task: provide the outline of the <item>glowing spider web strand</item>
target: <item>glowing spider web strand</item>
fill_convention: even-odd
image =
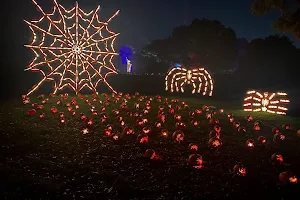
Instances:
[[[111,17],[104,23],[100,21],[97,12],[101,6],[98,6],[95,12],[86,13],[79,8],[77,1],[75,6],[71,10],[67,10],[59,4],[54,0],[55,5],[52,13],[46,14],[43,10],[37,3],[35,0],[32,0],[37,7],[43,15],[39,20],[29,22],[25,21],[29,26],[33,33],[34,37],[31,45],[25,45],[28,47],[32,48],[36,56],[30,65],[31,66],[25,70],[39,71],[43,74],[45,73],[40,70],[33,70],[33,67],[43,64],[47,63],[51,71],[52,69],[50,63],[58,60],[62,62],[58,57],[62,57],[69,52],[59,55],[55,54],[52,50],[59,50],[62,54],[62,50],[72,50],[72,44],[75,44],[73,36],[76,36],[76,44],[82,43],[85,33],[89,35],[87,30],[91,27],[90,26],[97,27],[92,23],[96,15],[97,22],[101,25],[97,31],[86,40],[82,44],[82,50],[85,51],[83,45],[91,39],[94,43],[89,46],[98,45],[97,44],[102,41],[106,41],[106,48],[107,52],[103,52],[97,47],[99,51],[87,51],[91,53],[98,53],[109,54],[107,46],[107,40],[112,38],[111,47],[113,51],[113,55],[118,55],[113,48],[113,44],[116,38],[119,34],[117,34],[109,30],[107,25],[112,19],[115,16],[119,13],[119,10]],[[91,81],[91,77],[85,65],[80,56],[76,53],[75,88],[76,93],[82,89],[86,86],[91,90],[96,91],[94,86]],[[43,49],[48,50],[51,54],[55,56],[56,58],[49,61],[48,63],[44,57],[45,61],[35,64],[34,63],[37,59],[39,55],[34,49],[35,48],[39,49],[44,56],[48,56],[44,53]],[[88,79],[78,80],[78,76],[84,72],[78,74],[79,58],[81,63],[82,67],[88,74]],[[41,46],[45,39],[45,34],[54,37],[54,40],[50,47],[45,47],[45,48]],[[32,23],[37,23],[42,22],[46,17],[50,23],[47,31]],[[36,34],[33,27],[42,32],[42,39],[41,43],[37,46],[32,45],[36,42]],[[71,19],[75,16],[75,23],[70,27],[66,27],[65,19]],[[101,31],[104,26],[107,31],[113,35],[109,37],[105,38],[102,36]],[[55,21],[49,17],[55,14],[56,9],[57,9],[61,18],[59,20]],[[79,17],[84,21],[89,22],[89,25],[85,30],[79,23]],[[115,92],[111,86],[107,82],[99,72],[100,78],[95,85],[98,85],[100,79],[101,80],[110,87],[109,88]],[[51,31],[52,25],[63,35],[52,34]],[[70,86],[74,91],[74,87],[69,83],[55,89],[55,93],[59,89],[63,89],[66,85]],[[66,17],[68,16],[62,14],[61,8],[67,13],[76,12],[70,17]],[[99,40],[94,40],[93,37],[95,34],[99,33],[103,39]],[[114,69],[112,73],[117,73],[113,64],[112,61],[113,56],[110,56],[109,62]],[[91,20],[82,18],[82,14],[88,16],[92,14],[94,13]],[[79,28],[81,28],[84,32],[79,42]],[[61,42],[60,47],[52,47],[56,41]],[[63,32],[55,23],[59,24],[63,21]],[[62,80],[70,80],[74,84],[71,78],[63,79],[63,76],[59,82],[59,87],[62,83]],[[45,77],[41,80],[53,80],[56,86],[56,82],[52,78],[48,78],[48,75],[46,79]],[[79,88],[78,88],[81,83],[86,81],[90,81],[90,84],[86,83]],[[76,29],[75,34],[71,34],[70,30],[75,27]],[[31,94],[35,90],[39,87],[34,87],[27,95]],[[60,39],[58,39],[62,37],[68,39],[67,43]],[[71,48],[63,47],[63,43],[68,46]],[[109,74],[105,74],[105,78]],[[67,38],[66,34],[70,35]],[[64,76],[66,68],[63,73]],[[68,41],[72,39],[72,42]],[[41,81],[40,83],[37,85],[41,85]],[[68,65],[69,67],[72,63]],[[110,70],[112,68],[107,68]],[[99,70],[100,72],[101,66]],[[72,72],[68,70],[67,71]]]
[[[286,111],[289,110],[284,106],[281,104],[287,104],[291,102],[287,99],[281,98],[287,96],[287,94],[282,92],[272,93],[270,96],[270,93],[266,92],[265,91],[262,95],[260,92],[253,90],[247,92],[248,97],[247,95],[244,99],[244,111],[250,111],[257,112],[262,111],[266,112],[279,114],[284,115],[286,115]],[[278,99],[279,97],[279,100],[275,100]]]

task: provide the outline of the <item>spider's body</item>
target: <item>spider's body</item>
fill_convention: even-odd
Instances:
[[[193,87],[192,93],[201,93],[204,95],[209,94],[207,95],[212,96],[213,88],[213,81],[211,76],[205,68],[187,69],[182,67],[180,68],[174,68],[169,71],[165,79],[165,82],[166,90],[169,90],[174,93],[175,89],[178,93],[179,91],[184,92],[184,87],[186,84],[190,85],[190,83]]]

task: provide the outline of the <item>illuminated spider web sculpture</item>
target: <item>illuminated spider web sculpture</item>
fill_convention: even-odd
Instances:
[[[185,84],[192,85],[193,88],[192,93],[201,93],[204,95],[209,94],[207,95],[212,96],[214,85],[212,78],[208,71],[203,68],[193,69],[190,70],[183,67],[179,67],[181,68],[174,68],[170,70],[165,78],[165,91],[169,90],[172,92],[176,91],[179,92],[184,92],[184,88]]]
[[[98,94],[96,89],[98,84],[102,82],[107,85],[110,90],[115,91],[106,80],[107,76],[111,74],[117,74],[116,68],[112,62],[113,57],[117,54],[114,48],[114,42],[119,34],[109,30],[108,25],[111,20],[119,13],[118,9],[109,19],[104,22],[100,21],[98,14],[100,6],[88,13],[79,8],[78,3],[71,10],[67,10],[55,0],[53,0],[54,4],[52,13],[45,13],[42,7],[38,4],[36,0],[32,0],[36,7],[42,14],[41,18],[30,22],[25,20],[33,34],[33,38],[31,44],[25,46],[31,49],[36,56],[25,71],[29,70],[33,72],[40,72],[42,79],[26,94],[29,95],[39,88],[45,81],[52,81],[54,85],[53,95],[68,86],[78,94],[82,89],[86,87]]]
[[[244,111],[252,111],[256,112],[260,111],[279,114],[286,115],[286,111],[287,111],[286,105],[290,103],[290,102],[287,98],[287,93],[280,92],[274,93],[264,92],[263,94],[257,91],[253,90],[247,92],[247,95],[244,100]]]

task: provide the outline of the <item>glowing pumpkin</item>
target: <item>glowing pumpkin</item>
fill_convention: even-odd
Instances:
[[[263,136],[259,136],[258,139],[259,143],[262,144],[266,144],[266,138]]]
[[[222,146],[222,142],[221,139],[220,139],[216,137],[213,137],[209,139],[208,143],[209,147],[218,149]]]
[[[198,151],[198,146],[196,144],[192,143],[190,143],[188,147],[189,151]]]
[[[136,141],[137,144],[147,144],[148,142],[148,136],[146,134],[142,133],[138,135]]]
[[[188,165],[192,167],[197,169],[201,169],[203,166],[203,159],[201,155],[197,154],[191,154],[188,159]]]
[[[280,133],[276,133],[273,137],[273,142],[277,144],[279,144],[283,142],[286,138],[286,136],[284,134]]]
[[[156,153],[153,149],[147,149],[145,152],[144,156],[147,158],[151,159],[152,160],[161,160],[161,157],[157,154]]]
[[[283,184],[296,184],[298,183],[298,179],[294,173],[287,171],[283,172],[281,172],[279,176],[280,183]]]
[[[168,137],[168,130],[166,129],[162,129],[161,132],[161,136],[166,137]]]
[[[177,142],[180,143],[184,141],[184,133],[180,130],[178,130],[174,132],[172,136],[172,139]]]
[[[279,154],[275,153],[273,155],[272,153],[271,159],[274,163],[281,164],[283,163],[283,156]]]
[[[36,114],[36,110],[34,109],[30,109],[32,110],[28,110],[27,113],[29,116],[32,116]]]
[[[246,176],[247,172],[246,168],[240,163],[236,164],[233,168],[233,173],[234,173],[240,176]]]
[[[213,138],[217,138],[220,139],[220,133],[216,132],[218,131],[213,130],[211,131],[210,131],[209,135],[209,139]]]
[[[255,147],[255,143],[254,140],[250,139],[248,139],[245,144],[246,148],[251,149],[253,149]]]

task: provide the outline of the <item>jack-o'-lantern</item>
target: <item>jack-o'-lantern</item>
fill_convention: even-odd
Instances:
[[[255,145],[255,141],[251,139],[248,139],[245,144],[246,148],[250,149],[254,149]]]
[[[140,119],[137,119],[136,124],[137,127],[142,128],[144,125],[144,120],[142,118],[138,118]]]
[[[195,112],[196,114],[200,115],[204,112],[202,110],[198,109],[196,109]]]
[[[280,154],[275,153],[273,154],[272,154],[271,158],[272,162],[279,164],[282,164],[284,160],[283,161],[283,156]]]
[[[262,144],[266,144],[266,140],[267,141],[265,137],[263,136],[259,136],[258,139],[259,143]]]
[[[27,113],[29,116],[32,116],[36,114],[36,110],[34,109],[30,109],[32,110],[28,110]]]
[[[253,117],[250,115],[249,115],[245,117],[246,121],[248,122],[252,122],[253,121]]]
[[[168,130],[166,129],[162,129],[161,132],[161,136],[166,137],[168,137]]]
[[[70,107],[72,105],[70,103],[66,103],[65,105],[66,107]]]
[[[148,142],[148,136],[146,134],[142,133],[138,135],[136,141],[137,144],[147,144]]]
[[[154,126],[156,127],[154,128],[161,128],[162,124],[160,122],[156,122]]]
[[[117,116],[119,115],[120,111],[116,109],[115,109],[111,111],[113,112],[113,114]]]
[[[227,116],[228,118],[232,118],[233,116],[233,114],[232,113],[228,113]]]
[[[85,135],[89,133],[90,132],[88,128],[83,128],[85,129],[81,129],[83,130],[81,131],[83,135]]]
[[[215,125],[213,129],[218,133],[220,133],[222,129],[219,125]]]
[[[186,128],[186,124],[183,122],[177,122],[175,125],[176,129],[179,130],[184,130]]]
[[[64,118],[60,118],[60,124],[63,125],[67,122],[66,121]]]
[[[280,130],[278,128],[274,127],[273,126],[272,131],[274,134],[280,133]]]
[[[233,168],[233,173],[234,173],[240,176],[246,176],[247,172],[246,168],[240,163],[237,163]]]
[[[75,116],[76,115],[76,111],[71,111],[72,116]]]
[[[198,127],[200,123],[200,122],[196,120],[192,120],[191,123],[193,126]]]
[[[25,105],[30,103],[30,100],[28,99],[24,99],[23,101],[23,105],[24,103]]]
[[[253,129],[255,131],[260,131],[260,129],[261,129],[259,124],[254,124]]]
[[[246,133],[247,131],[247,129],[245,127],[239,126],[238,129],[237,129],[239,133]]]
[[[123,120],[123,117],[121,116],[117,116],[117,118],[119,122]]]
[[[195,143],[190,143],[188,147],[189,151],[198,151],[198,145],[194,144]]]
[[[133,116],[133,113],[131,112],[127,112],[127,115],[131,117]]]
[[[135,133],[133,128],[128,126],[123,129],[123,134],[127,135],[134,134]]]
[[[79,105],[76,105],[75,108],[78,109],[79,109]]]
[[[146,126],[147,127],[143,127],[142,132],[148,135],[151,134],[151,128]]]
[[[83,113],[80,114],[80,119],[83,120],[85,120],[87,118],[85,114]]]
[[[172,139],[176,142],[180,143],[184,141],[184,133],[180,130],[178,130],[174,132],[172,136]]]
[[[221,139],[220,139],[216,137],[213,137],[209,139],[208,143],[209,147],[218,149],[222,146],[222,142]]]
[[[224,113],[224,109],[220,109],[219,111],[220,113]]]
[[[106,123],[107,122],[107,118],[102,116],[100,119],[101,124],[102,123]]]
[[[213,138],[217,138],[220,139],[220,133],[214,130],[213,130],[211,131],[210,131],[209,135],[209,139]]]
[[[65,116],[63,112],[60,112],[59,115],[60,118],[64,118]]]
[[[120,109],[124,110],[128,109],[128,106],[126,104],[122,104],[120,107]]]
[[[45,113],[41,113],[39,116],[40,120],[41,119],[45,118]]]
[[[194,118],[196,114],[195,113],[194,111],[190,111],[189,114],[190,118]]]
[[[277,133],[275,134],[274,134],[273,138],[273,142],[277,144],[279,144],[283,142],[286,138],[287,137],[283,134],[281,133]]]
[[[55,114],[59,111],[58,110],[57,108],[53,106],[51,109],[51,111],[54,115]]]
[[[209,122],[209,124],[214,125],[218,125],[220,123],[219,119],[215,118],[211,118]]]
[[[228,119],[230,123],[233,123],[235,120],[235,118],[233,117],[229,117]]]
[[[297,136],[300,137],[300,128],[297,132]]]
[[[175,109],[174,108],[170,108],[169,111],[170,114],[174,114],[175,113]]]
[[[240,122],[234,122],[233,125],[233,127],[237,129],[241,126]]]
[[[148,114],[149,112],[149,110],[145,109],[143,111],[144,114]]]
[[[151,159],[152,160],[161,160],[161,157],[157,154],[156,153],[153,149],[147,149],[145,152],[144,156],[147,158]]]
[[[161,105],[158,107],[159,111],[163,111],[164,110],[164,106]]]
[[[70,113],[72,111],[72,107],[68,107],[67,109]]]
[[[42,105],[38,105],[37,108],[38,109],[40,110],[44,108],[44,106]]]
[[[291,126],[287,124],[285,124],[281,127],[286,130],[290,130],[291,128]]]
[[[164,114],[162,114],[160,118],[161,122],[164,123],[166,122],[166,115]]]
[[[178,114],[175,114],[174,117],[175,120],[180,121],[182,120],[182,116]]]
[[[112,131],[113,129],[112,125],[109,125],[109,123],[106,127],[106,129]]]
[[[287,171],[283,172],[281,172],[279,176],[280,183],[283,184],[296,184],[298,183],[298,179],[294,173]]]
[[[111,136],[112,132],[112,130],[108,130],[106,129],[102,132],[104,132],[104,135],[109,136]]]
[[[188,159],[188,165],[192,167],[197,169],[201,169],[203,166],[203,159],[201,155],[197,154],[191,154]]]
[[[209,111],[209,106],[205,105],[203,105],[202,108],[203,111]]]
[[[92,113],[93,116],[97,116],[98,114],[98,113],[95,109]]]
[[[136,112],[135,114],[134,112],[134,117],[136,118],[140,117],[140,114]]]
[[[100,108],[101,112],[105,112],[106,111],[106,107],[102,107]]]
[[[176,108],[178,111],[181,110],[181,106],[179,105],[177,105]]]
[[[126,125],[124,121],[125,120],[123,120],[118,123],[120,123],[120,127],[121,125],[122,127]]]
[[[208,112],[206,114],[206,119],[212,119],[212,113]]]
[[[94,123],[93,122],[92,118],[88,118],[84,119],[84,121],[85,125],[90,126]]]

